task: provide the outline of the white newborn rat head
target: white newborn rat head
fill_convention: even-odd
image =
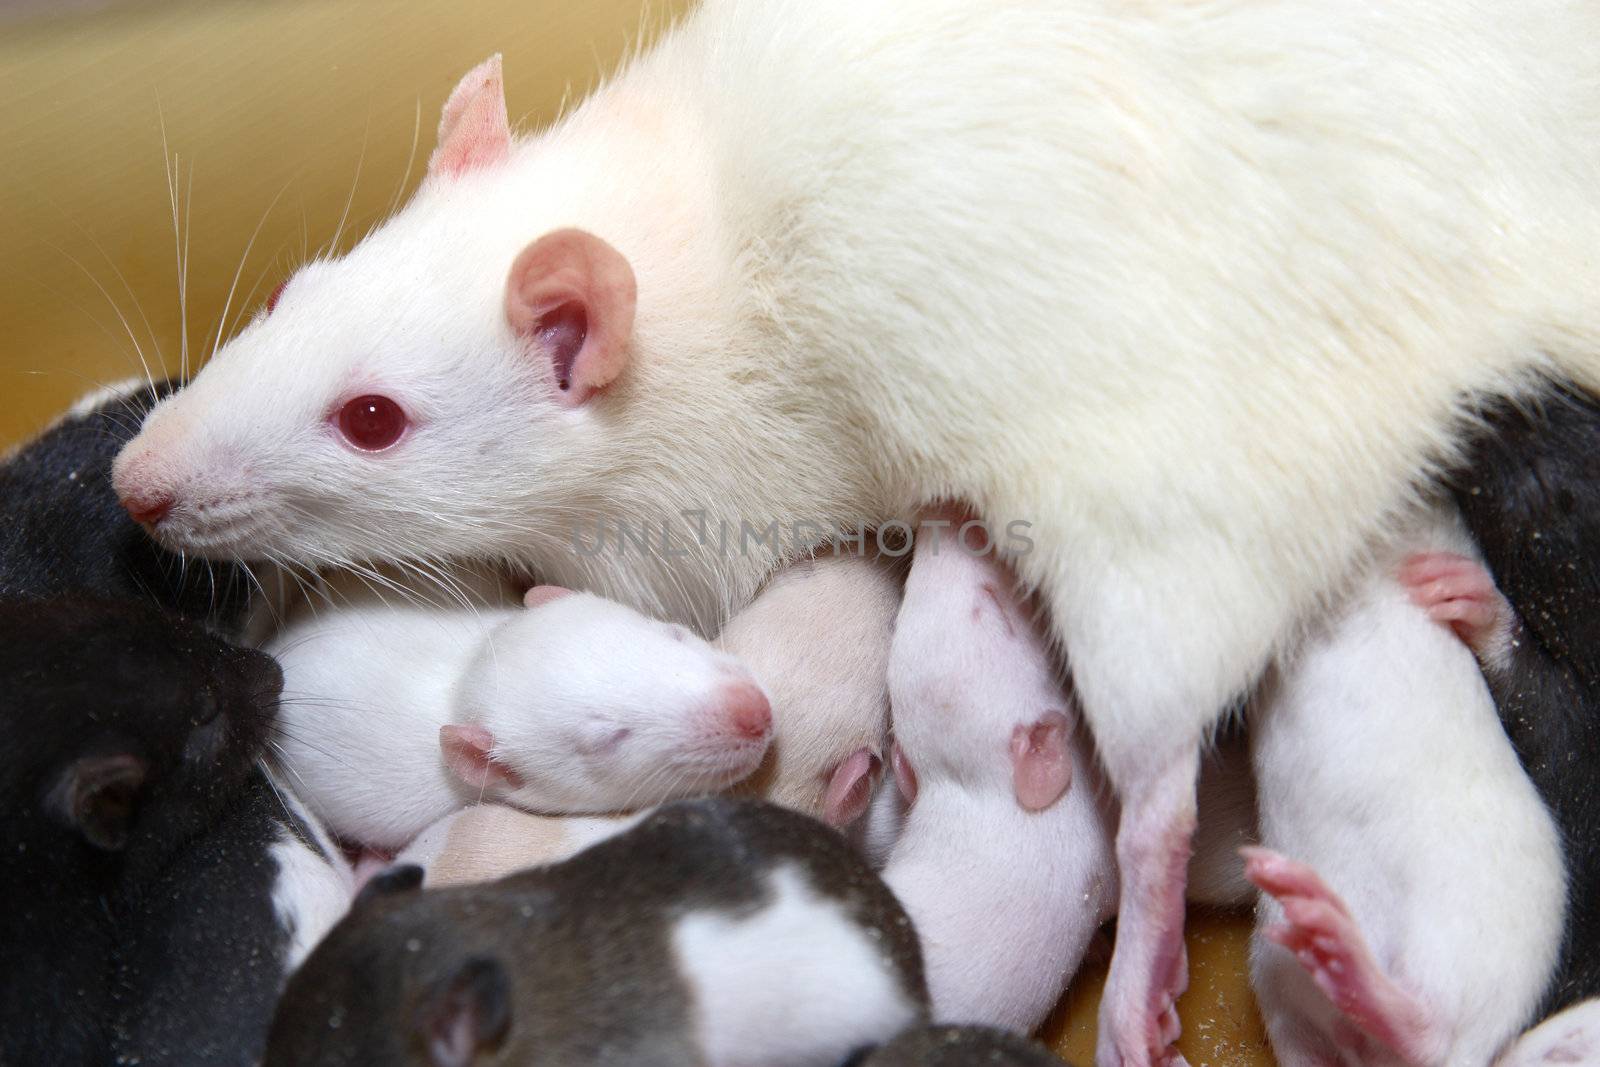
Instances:
[[[1033,617],[1010,572],[990,554],[977,555],[957,533],[969,516],[943,511],[928,518],[950,524],[919,529],[889,661],[889,679],[895,738],[890,761],[897,783],[908,801],[914,801],[918,787],[935,780],[953,781],[964,788],[1013,793],[1023,809],[1040,810],[1053,804],[1070,785],[1073,717],[1040,622]]]
[[[755,771],[771,740],[772,719],[768,699],[749,671],[735,658],[712,647],[685,628],[650,619],[619,604],[594,596],[546,586],[529,591],[529,612],[505,626],[516,627],[517,662],[497,657],[493,637],[465,676],[458,699],[459,723],[442,728],[440,741],[447,763],[468,785],[518,807],[551,814],[624,811],[674,798],[719,791]]]

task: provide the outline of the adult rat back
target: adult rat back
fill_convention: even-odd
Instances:
[[[840,0],[710,0],[543,138],[513,143],[496,61],[471,73],[448,103],[426,184],[410,206],[341,260],[310,265],[118,458],[117,486],[131,512],[171,545],[223,558],[270,552],[302,561],[440,555],[498,558],[711,631],[728,609],[746,603],[783,548],[679,537],[670,552],[574,552],[572,524],[661,522],[694,508],[754,524],[880,525],[936,498],[961,498],[995,522],[1029,521],[1034,551],[1005,550],[1022,581],[1039,588],[1120,807],[1122,906],[1100,1033],[1102,1064],[1170,1061],[1161,1019],[1186,981],[1177,945],[1200,740],[1337,587],[1460,436],[1460,412],[1482,395],[1527,394],[1546,373],[1600,389],[1600,52],[1600,8],[1590,0],[1414,0],[1354,7],[1304,0],[1203,4],[942,0],[861,6]]]
[[[208,618],[230,633],[241,623],[249,591],[239,564],[182,558],[157,545],[125,512],[111,486],[111,463],[153,405],[179,388],[175,380],[152,383],[141,381],[107,388],[84,397],[60,420],[0,462],[0,500],[5,500],[6,520],[0,527],[0,597],[45,596],[76,592],[108,597],[152,599],[195,618]]]
[[[1520,620],[1516,633],[1483,664],[1504,725],[1528,773],[1563,832],[1570,888],[1568,918],[1560,966],[1546,1008],[1555,1010],[1600,993],[1600,790],[1594,781],[1600,749],[1600,406],[1592,396],[1564,390],[1539,404],[1493,412],[1458,480],[1456,499],[1496,582]]]

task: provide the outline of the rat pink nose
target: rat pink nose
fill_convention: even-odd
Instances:
[[[149,494],[130,494],[122,499],[121,503],[134,520],[145,525],[155,526],[170,513],[177,501],[170,493],[156,492]]]
[[[732,683],[722,691],[719,703],[733,731],[752,740],[760,740],[766,738],[771,730],[772,722],[770,703],[760,688],[748,682]]]

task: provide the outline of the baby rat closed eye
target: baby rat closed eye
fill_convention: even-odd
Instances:
[[[764,692],[740,661],[687,631],[595,596],[543,585],[530,592],[527,608],[494,604],[473,610],[425,600],[386,602],[372,591],[346,598],[338,610],[284,629],[266,646],[283,660],[288,681],[278,758],[296,789],[335,832],[350,841],[377,848],[401,848],[438,820],[479,800],[500,800],[532,811],[560,814],[630,811],[659,801],[723,789],[757,769],[771,736],[771,711]]]

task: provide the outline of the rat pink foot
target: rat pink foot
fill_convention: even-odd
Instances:
[[[1373,956],[1361,930],[1341,898],[1328,887],[1313,869],[1266,848],[1248,847],[1240,850],[1246,861],[1246,877],[1282,905],[1286,922],[1266,929],[1265,936],[1293,954],[1328,999],[1360,1033],[1387,1047],[1409,1064],[1423,1065],[1436,1061],[1440,1038],[1425,1007],[1386,974]]]
[[[1173,1045],[1182,1031],[1175,1004],[1187,985],[1186,947],[1183,940],[1185,878],[1195,820],[1193,760],[1183,760],[1154,779],[1126,791],[1116,845],[1122,889],[1112,963],[1099,1013],[1098,1067],[1188,1067]]]
[[[1493,578],[1482,564],[1468,557],[1448,552],[1430,552],[1411,556],[1399,570],[1399,581],[1406,587],[1413,602],[1424,608],[1432,619],[1447,624],[1480,659],[1491,658],[1502,643],[1510,625],[1512,610],[1495,585]]]

